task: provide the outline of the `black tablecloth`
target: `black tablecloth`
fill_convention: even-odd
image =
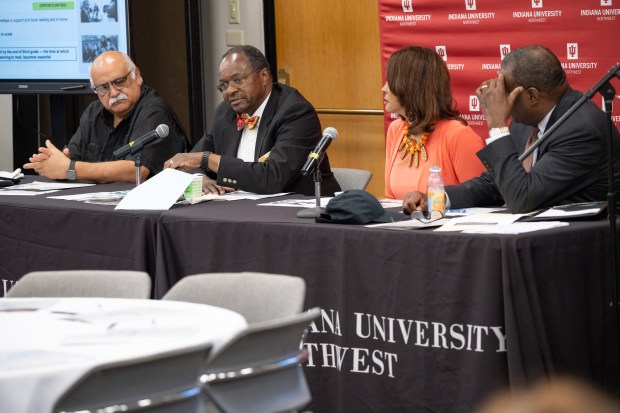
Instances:
[[[0,195],[0,278],[2,282],[0,293],[4,294],[12,284],[27,272],[42,270],[89,269],[128,270],[145,271],[155,276],[155,264],[157,220],[162,211],[115,211],[113,206],[47,198],[47,196],[69,195],[83,193],[130,190],[134,185],[119,183],[63,190],[52,193],[29,196]],[[32,182],[35,178],[27,177],[23,183]],[[36,178],[40,181],[48,181],[43,178]]]
[[[163,211],[115,211],[112,207],[36,197],[0,196],[0,276],[4,289],[28,271],[56,269],[129,269],[149,271],[154,281],[154,297],[160,297],[183,276],[206,272],[257,271],[303,276],[307,284],[306,308],[320,306],[324,312],[308,336],[309,363],[306,370],[313,396],[311,412],[468,412],[493,391],[506,385],[519,386],[551,374],[575,374],[610,388],[617,385],[617,352],[608,286],[609,236],[606,220],[573,222],[567,227],[519,235],[478,235],[417,230],[401,231],[319,223],[296,217],[297,208],[258,206],[262,201],[211,202]],[[56,194],[131,189],[130,185],[117,184],[63,191]]]
[[[501,386],[527,384],[547,374],[575,374],[612,387],[617,381],[614,342],[608,331],[614,324],[605,300],[609,239],[606,221],[571,222],[568,227],[519,235],[483,235],[435,232],[424,230],[402,231],[318,223],[295,217],[297,209],[256,205],[265,201],[240,201],[232,203],[213,202],[165,212],[160,218],[155,295],[160,296],[182,276],[204,272],[259,271],[303,276],[308,285],[306,307],[320,306],[325,312],[309,336],[310,366],[306,369],[315,398],[310,410],[321,412],[471,412],[479,401]]]

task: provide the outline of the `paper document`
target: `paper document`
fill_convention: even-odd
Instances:
[[[183,194],[185,190],[195,177],[191,174],[174,169],[164,169],[164,170],[130,191],[115,208],[122,210],[168,210]]]
[[[0,171],[0,178],[16,179],[20,179],[24,177],[24,175],[19,167],[12,172],[4,171]]]
[[[549,229],[570,225],[566,222],[552,221],[544,221],[542,222],[516,222],[506,225],[499,225],[492,228],[481,228],[463,231],[463,233],[495,234],[516,234]]]
[[[456,231],[479,230],[491,229],[498,226],[512,224],[526,214],[482,213],[481,213],[451,219],[444,225],[435,231]]]
[[[453,217],[464,216],[482,213],[488,213],[492,212],[505,210],[507,208],[500,207],[492,208],[476,207],[471,208],[459,209],[449,209],[444,212],[447,217]]]
[[[96,184],[92,183],[78,183],[56,182],[45,182],[35,181],[30,183],[14,185],[9,187],[4,188],[4,190],[12,191],[13,190],[43,191],[58,190],[76,188],[82,187],[93,186]]]
[[[316,208],[316,199],[286,199],[284,200],[280,200],[267,203],[257,204],[263,206],[280,206],[287,207],[310,208]],[[320,199],[320,207],[326,207],[327,203],[333,198],[331,197],[324,197]]]
[[[12,190],[10,191],[5,188],[1,189],[0,190],[0,195],[22,196],[32,196],[45,194],[50,193],[57,192],[57,190],[43,191],[20,190]]]
[[[403,204],[403,200],[399,200],[386,198],[380,198],[382,199],[378,199],[378,200],[385,210],[385,208],[402,208]]]
[[[529,219],[529,220],[533,221],[551,219],[557,219],[572,218],[594,216],[604,211],[607,206],[607,202],[604,201],[600,202],[593,202],[577,203],[555,206]]]
[[[194,198],[192,200],[188,200],[188,203],[193,204],[208,201],[225,201],[248,200],[258,200],[266,198],[273,197],[283,196],[289,194],[289,192],[284,193],[268,194],[259,194],[238,190],[226,193],[222,195],[208,194],[204,194],[200,197]]]
[[[100,192],[80,194],[68,195],[50,196],[46,198],[53,199],[70,200],[83,202],[88,203],[106,204],[115,205],[117,204],[126,196],[129,191],[114,191],[110,192]]]
[[[445,218],[439,219],[432,219],[428,220],[424,219],[411,219],[402,221],[386,223],[365,225],[367,227],[372,227],[389,229],[402,230],[420,229],[427,228],[434,228],[439,227],[446,224],[450,220]]]

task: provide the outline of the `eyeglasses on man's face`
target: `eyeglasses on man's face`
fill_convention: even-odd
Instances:
[[[253,74],[261,70],[262,68],[261,69],[257,69],[253,71],[245,76],[240,76],[238,75],[234,77],[228,82],[221,82],[216,86],[217,90],[223,93],[227,90],[229,86],[234,86],[232,87],[238,88],[242,86],[245,82],[247,78],[248,78]]]
[[[133,69],[132,69],[123,77],[118,78],[106,83],[93,87],[92,90],[100,96],[104,96],[110,91],[110,87],[113,86],[116,90],[124,88],[127,84],[128,77],[132,73]]]

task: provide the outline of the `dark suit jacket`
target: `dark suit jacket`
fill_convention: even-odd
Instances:
[[[260,121],[255,150],[254,162],[246,162],[236,157],[242,132],[236,129],[236,114],[228,104],[224,102],[217,106],[213,127],[196,145],[192,151],[209,151],[222,155],[217,174],[217,181],[219,185],[257,193],[293,192],[308,195],[314,195],[314,182],[312,176],[303,177],[300,172],[310,153],[322,137],[321,126],[316,112],[312,106],[297,90],[282,84],[274,84],[272,91]],[[321,165],[322,175],[321,192],[325,195],[332,195],[341,189],[331,171],[327,154]],[[269,157],[263,162],[257,161],[267,153]]]
[[[522,152],[533,127],[513,122],[510,126],[510,135],[496,140],[477,153],[487,170],[479,177],[454,186],[448,186],[446,190],[453,208],[480,206],[496,206],[506,204],[512,213],[527,212],[556,205],[577,202],[604,201],[608,190],[607,179],[607,128],[608,116],[591,101],[587,101],[539,146],[537,160],[529,174],[524,170],[518,157]],[[547,130],[584,94],[569,88],[556,105],[547,125]],[[620,139],[617,129],[613,126],[614,158],[614,185],[617,189],[620,182]]]

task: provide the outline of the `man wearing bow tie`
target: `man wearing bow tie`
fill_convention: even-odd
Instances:
[[[190,153],[179,153],[164,163],[164,167],[188,171],[202,169],[206,175],[203,179],[203,189],[205,193],[222,194],[227,190],[238,189],[258,193],[294,192],[309,195],[314,195],[314,178],[301,176],[301,170],[310,153],[322,137],[319,119],[312,105],[295,89],[273,82],[268,63],[264,55],[253,46],[238,46],[229,50],[223,55],[219,68],[219,83],[216,88],[223,94],[223,101],[216,109],[215,120],[211,129],[195,146]],[[321,164],[322,178],[322,194],[331,195],[340,189],[330,169],[328,158],[326,154]]]

